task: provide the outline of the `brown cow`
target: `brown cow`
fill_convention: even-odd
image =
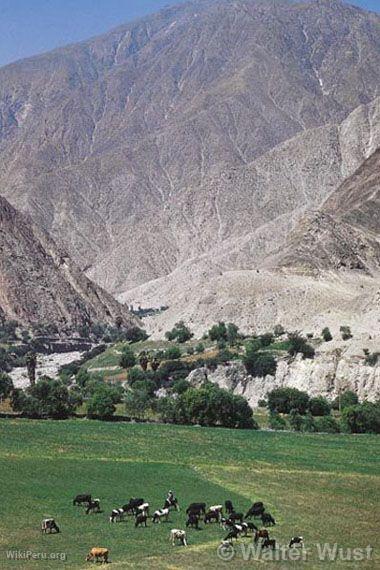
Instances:
[[[267,540],[269,539],[269,535],[268,530],[264,529],[263,529],[256,531],[254,541],[256,543],[261,539]]]
[[[86,558],[86,562],[91,560],[96,562],[100,561],[103,563],[107,563],[108,561],[109,554],[109,550],[105,548],[95,547],[90,550],[90,551]]]

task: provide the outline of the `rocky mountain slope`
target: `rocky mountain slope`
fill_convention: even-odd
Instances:
[[[0,192],[59,240],[91,277],[115,293],[179,272],[187,264],[201,277],[208,266],[207,256],[231,260],[223,268],[247,270],[257,266],[266,254],[275,251],[307,208],[316,206],[375,149],[378,112],[374,102],[380,82],[380,17],[335,0],[321,0],[300,2],[245,0],[201,0],[174,7],[117,29],[105,35],[0,69]],[[353,131],[343,123],[351,112],[356,112]],[[171,276],[166,287],[174,288]],[[184,297],[175,295],[175,303]]]
[[[71,260],[65,251],[54,243],[50,237],[13,208],[4,198],[0,197],[0,319],[13,319],[24,325],[42,324],[57,327],[60,332],[77,329],[81,326],[98,323],[115,325],[115,320],[120,316],[125,327],[136,325],[137,321],[123,306],[116,302],[112,296],[90,281]]]

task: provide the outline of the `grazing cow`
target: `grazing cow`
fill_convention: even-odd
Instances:
[[[95,500],[91,500],[86,509],[86,513],[87,515],[90,513],[99,513],[100,511],[100,500],[98,499],[93,499]]]
[[[146,513],[144,512],[137,515],[135,521],[135,528],[140,527],[138,526],[143,526],[147,527],[147,521],[148,517]]]
[[[173,547],[175,545],[178,540],[183,546],[187,546],[187,542],[186,531],[177,529],[172,529],[170,533],[170,539],[172,543]]]
[[[223,505],[212,505],[214,506],[210,506],[208,510],[210,511],[208,512],[213,512],[218,513],[219,519],[220,520],[222,516],[223,512]]]
[[[218,522],[221,520],[220,513],[219,511],[208,511],[205,515],[204,519],[204,523],[207,524],[213,521]]]
[[[175,498],[167,498],[165,501],[163,508],[175,509],[175,510],[179,512],[180,510],[179,504],[177,498],[173,497]]]
[[[276,524],[275,520],[271,514],[269,513],[264,512],[263,514],[262,512],[261,518],[263,526],[273,526]]]
[[[131,498],[127,504],[126,504],[122,507],[124,511],[128,514],[136,515],[139,512],[138,509],[141,505],[145,504],[145,502],[143,498]]]
[[[239,521],[241,524],[243,521],[244,517],[243,513],[239,513],[232,512],[229,516],[229,520],[233,521],[234,522]]]
[[[108,562],[109,554],[109,550],[105,548],[103,548],[95,547],[91,549],[86,558],[86,562],[91,560],[97,562],[99,561],[103,563],[107,563]]]
[[[123,508],[116,508],[118,509],[113,509],[109,518],[109,522],[112,523],[121,522],[123,519],[125,512]]]
[[[255,532],[255,536],[254,541],[256,543],[261,539],[265,540],[268,539],[269,539],[269,534],[267,530],[263,529]]]
[[[261,545],[262,548],[270,548],[274,550],[276,547],[276,542],[274,539],[270,539],[268,538],[263,541]]]
[[[140,514],[146,514],[148,517],[149,515],[149,508],[150,506],[148,502],[144,502],[144,503],[137,507],[137,513]]]
[[[198,516],[192,513],[190,513],[186,522],[186,527],[189,527],[196,528],[198,531],[199,527],[199,520]]]
[[[79,494],[73,499],[73,503],[74,507],[76,505],[78,506],[84,504],[82,503],[87,503],[87,504],[91,502],[92,498],[90,494]]]
[[[239,532],[236,528],[232,528],[228,534],[224,539],[225,542],[229,542],[232,543],[233,539],[237,540],[239,536]]]
[[[250,508],[245,516],[245,518],[252,518],[252,517],[256,518],[260,518],[264,512],[265,510],[264,504],[261,502],[255,502]]]
[[[59,533],[60,531],[58,526],[53,518],[46,518],[48,519],[43,519],[41,526],[41,531],[46,534],[47,533],[51,533],[54,531],[55,533]]]
[[[185,514],[189,514],[191,512],[202,514],[206,514],[206,503],[191,503],[187,509]]]
[[[296,547],[303,547],[303,537],[299,536],[295,537],[292,537],[289,544],[289,548]]]
[[[256,525],[251,522],[242,522],[241,525],[242,526],[244,530],[244,534],[247,535],[248,531],[257,531],[258,529]]]
[[[161,523],[161,519],[165,519],[165,521],[168,521],[169,511],[169,509],[167,508],[165,509],[160,509],[156,510],[153,514],[152,521],[154,523]]]
[[[230,500],[226,500],[225,503],[225,507],[227,515],[228,514],[232,514],[230,513],[234,512],[234,508],[232,502]]]

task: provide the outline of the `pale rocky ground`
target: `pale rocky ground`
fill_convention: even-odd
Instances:
[[[366,339],[362,337],[359,341],[335,341],[324,343],[318,351],[314,359],[304,359],[299,355],[295,358],[288,357],[279,360],[275,377],[269,375],[263,378],[254,378],[248,375],[243,364],[239,362],[233,362],[226,366],[220,366],[213,372],[197,369],[190,373],[188,379],[192,385],[199,386],[204,380],[207,374],[207,379],[223,388],[230,390],[245,397],[252,408],[257,407],[260,399],[265,399],[268,392],[278,387],[292,387],[305,391],[311,396],[322,395],[331,400],[348,389],[356,392],[360,400],[377,401],[380,397],[380,364],[373,367],[364,365],[363,345],[372,352],[380,347],[378,341]]]
[[[38,355],[36,376],[39,377],[46,375],[52,378],[57,378],[59,368],[64,365],[72,362],[81,358],[82,354],[83,353],[75,351],[68,353],[60,353],[48,355]],[[19,367],[14,369],[9,373],[16,388],[27,388],[30,384],[27,373],[26,367]]]

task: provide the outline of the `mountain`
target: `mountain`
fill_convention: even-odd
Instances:
[[[380,147],[364,164],[335,191],[327,199],[315,213],[311,213],[300,222],[291,235],[285,248],[280,250],[279,259],[275,256],[275,263],[280,266],[307,273],[319,274],[323,271],[357,271],[376,276],[380,268]]]
[[[85,42],[0,68],[0,192],[14,205],[31,215],[34,221],[53,236],[89,276],[109,290],[131,300],[136,287],[156,292],[141,299],[145,307],[151,299],[164,300],[166,289],[184,288],[200,279],[207,283],[210,258],[215,266],[222,257],[221,271],[245,271],[260,266],[285,240],[307,209],[315,208],[376,149],[378,142],[378,89],[380,82],[380,17],[335,0],[302,1],[202,0],[173,7]],[[176,305],[187,296],[173,292],[170,302]],[[178,275],[187,275],[184,281],[173,282]]]
[[[121,318],[125,327],[136,325],[138,321],[110,295],[94,284],[81,272],[62,248],[57,246],[47,234],[29,221],[26,217],[14,209],[4,198],[0,198],[0,320],[13,319],[24,325],[42,324],[57,327],[60,332],[77,329],[82,326],[98,323],[115,325],[116,318]]]

